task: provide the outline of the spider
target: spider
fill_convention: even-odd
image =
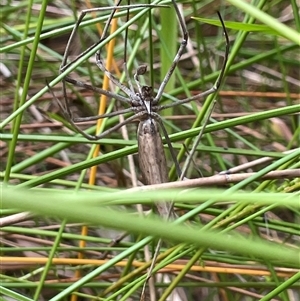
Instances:
[[[182,39],[177,52],[169,69],[159,87],[155,96],[153,94],[153,87],[141,84],[139,78],[145,74],[147,68],[144,64],[138,67],[133,77],[135,83],[136,89],[134,87],[130,79],[126,63],[124,63],[124,70],[128,80],[128,87],[123,84],[104,66],[101,55],[101,47],[96,52],[96,63],[100,70],[109,78],[111,82],[121,90],[126,96],[121,95],[99,88],[90,85],[66,76],[62,82],[65,107],[61,106],[69,123],[80,133],[89,140],[98,140],[110,133],[135,120],[139,121],[138,131],[139,161],[140,169],[146,184],[156,184],[168,181],[167,165],[163,149],[162,139],[159,132],[159,125],[163,132],[170,150],[176,169],[179,178],[182,177],[180,168],[175,155],[165,127],[161,118],[159,112],[165,109],[203,98],[217,91],[219,88],[224,75],[229,52],[229,40],[224,23],[219,12],[218,14],[224,32],[226,43],[225,55],[222,67],[218,77],[215,83],[210,89],[195,96],[176,101],[175,103],[164,105],[159,104],[164,90],[172,75],[181,57],[185,50],[188,40],[188,34],[185,22],[175,0],[172,1],[182,33]],[[73,118],[70,110],[68,104],[66,88],[66,82],[70,83],[76,86],[85,88],[114,99],[131,106],[120,111],[100,115],[81,118]],[[122,122],[99,134],[91,135],[81,130],[76,124],[76,122],[91,121],[127,113],[132,111],[134,114]],[[95,10],[87,10],[82,12],[72,32],[68,42],[60,69],[60,73],[64,72],[72,62],[68,63],[71,42],[85,14]],[[173,208],[173,203],[161,200],[155,203],[157,209],[161,217],[168,219],[171,215]],[[80,57],[98,45],[105,39],[110,22],[116,10],[114,8],[107,22],[99,42],[93,45],[79,56]],[[144,298],[146,284],[152,273],[153,264],[151,265],[142,291],[141,300]],[[152,264],[155,263],[161,244],[161,239],[158,244],[154,255],[152,259]],[[120,1],[116,7],[119,8]],[[150,4],[147,8],[151,8]]]
[[[164,90],[172,75],[181,57],[185,50],[188,40],[188,33],[184,19],[175,0],[171,0],[176,12],[177,17],[182,33],[182,39],[177,52],[169,69],[159,87],[155,96],[153,94],[153,87],[140,84],[139,77],[146,72],[146,65],[138,67],[133,77],[137,90],[136,91],[130,79],[126,63],[124,63],[124,70],[128,80],[128,87],[121,83],[110,71],[105,68],[101,55],[101,48],[96,51],[96,63],[98,67],[110,80],[115,85],[126,95],[126,97],[79,81],[67,76],[62,81],[65,106],[60,105],[64,112],[65,117],[72,127],[89,140],[97,140],[102,138],[134,120],[139,120],[138,136],[139,148],[142,147],[143,137],[147,134],[155,140],[152,141],[160,147],[163,146],[159,133],[157,123],[159,124],[163,132],[170,150],[172,158],[175,164],[177,172],[180,176],[180,169],[178,164],[171,144],[161,118],[159,112],[165,109],[201,99],[217,91],[223,79],[229,54],[229,40],[223,20],[219,12],[218,14],[224,33],[226,45],[224,58],[221,70],[217,79],[213,86],[207,90],[199,94],[175,102],[175,103],[164,105],[159,104]],[[119,111],[95,116],[76,118],[73,117],[68,105],[66,86],[66,82],[70,83],[76,86],[85,88],[106,96],[117,100],[131,107]],[[122,122],[99,134],[91,135],[81,130],[75,122],[91,121],[126,113],[134,111],[134,115],[126,119]],[[103,8],[97,8],[84,10],[78,19],[69,38],[60,69],[60,73],[64,72],[74,61],[68,64],[68,59],[70,50],[70,46],[76,32],[84,16],[91,11],[103,10]],[[157,7],[157,5],[141,5],[119,6],[121,0],[116,6],[109,9],[113,9],[99,42],[93,45],[81,54],[76,60],[95,47],[106,38],[108,28],[117,8],[149,7]],[[147,184],[154,184],[152,180],[146,180]],[[159,178],[156,182],[165,181]],[[155,150],[153,155],[155,156]]]

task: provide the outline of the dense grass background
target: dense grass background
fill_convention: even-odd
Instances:
[[[96,142],[88,141],[71,129],[46,85],[47,80],[57,98],[62,99],[60,66],[68,38],[80,10],[99,6],[99,2],[69,1],[14,1],[1,7],[1,146],[1,178],[2,182],[1,205],[2,244],[1,251],[1,300],[139,300],[146,270],[159,237],[163,237],[164,241],[157,267],[159,273],[154,286],[150,283],[146,293],[149,300],[288,300],[299,299],[299,155],[299,68],[300,20],[297,0],[248,1],[185,1],[181,3],[190,38],[188,46],[160,103],[167,103],[197,94],[211,87],[216,79],[223,61],[225,42],[216,13],[218,9],[225,20],[231,46],[226,76],[219,94],[161,113],[182,168],[188,156],[186,148],[191,149],[216,98],[215,107],[187,174],[189,179],[198,179],[193,189],[187,189],[187,182],[175,190],[170,186],[168,191],[136,189],[125,193],[124,189],[143,185],[137,162],[136,122]],[[149,72],[144,75],[144,82],[157,89],[179,46],[182,34],[172,7],[164,8],[131,10],[129,22],[125,18],[126,11],[119,12],[116,19],[117,31],[101,44],[105,45],[115,36],[115,48],[103,48],[101,57],[112,64],[112,73],[127,85],[123,67],[125,44],[127,49],[127,62],[131,76],[140,64],[147,64]],[[96,116],[99,112],[120,110],[123,105],[110,99],[104,100],[91,91],[69,85],[68,92],[70,107],[75,116]],[[110,11],[100,11],[95,16],[87,14],[72,46],[71,60],[100,39],[99,26],[103,27]],[[105,77],[95,64],[93,51],[88,51],[83,59],[71,65],[64,74],[101,88]],[[141,212],[148,213],[154,202],[161,199],[174,201],[178,218],[173,222],[163,222],[154,214],[142,216]],[[120,122],[119,117],[105,119],[97,128],[105,130]],[[166,147],[170,181],[177,180],[173,163]],[[80,125],[90,133],[95,133],[96,121]],[[113,245],[112,240],[118,238],[125,230],[128,234],[125,239]],[[229,169],[233,170],[230,176],[211,177]],[[125,33],[128,23],[132,21],[126,45]],[[108,89],[119,93],[114,85],[108,84]],[[169,1],[152,2],[171,5]],[[271,171],[273,177],[263,179]]]

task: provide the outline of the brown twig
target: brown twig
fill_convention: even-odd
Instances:
[[[224,185],[232,183],[236,183],[246,179],[256,174],[257,173],[243,173],[239,174],[220,174],[209,177],[188,180],[177,182],[165,183],[145,186],[134,188],[126,190],[129,192],[146,191],[167,189],[176,188],[192,188],[204,186],[217,186]],[[261,180],[284,179],[289,179],[293,178],[300,177],[300,169],[289,169],[283,170],[273,171],[265,175],[260,178]]]

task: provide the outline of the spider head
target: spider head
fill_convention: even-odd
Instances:
[[[151,102],[153,99],[153,88],[150,86],[142,86],[141,90],[142,94],[141,97],[144,101],[149,102]]]
[[[148,114],[152,113],[151,112],[151,103],[153,100],[153,90],[151,86],[142,86],[141,89],[141,94],[142,92],[141,99],[141,100],[145,106]]]

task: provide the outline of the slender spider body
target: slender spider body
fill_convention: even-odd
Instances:
[[[178,175],[181,179],[181,171],[174,152],[162,119],[159,114],[161,110],[204,98],[218,90],[224,75],[229,51],[229,41],[223,21],[219,13],[218,13],[225,35],[226,47],[222,69],[214,85],[206,91],[192,97],[183,99],[171,104],[163,105],[159,104],[164,90],[172,75],[181,57],[185,50],[188,40],[188,34],[185,22],[175,0],[172,0],[182,33],[182,39],[177,52],[169,69],[159,87],[154,97],[152,87],[140,84],[139,77],[146,73],[146,65],[139,66],[134,75],[134,80],[137,91],[134,88],[129,76],[126,63],[124,63],[124,70],[128,80],[128,87],[120,82],[104,65],[101,55],[101,47],[96,52],[96,63],[100,70],[109,78],[111,82],[121,90],[126,96],[121,95],[75,80],[68,76],[62,80],[65,105],[60,104],[66,118],[73,127],[86,138],[92,140],[97,140],[102,138],[134,120],[139,120],[138,130],[137,132],[139,164],[142,175],[146,185],[168,182],[168,173],[166,160],[161,136],[159,132],[159,127],[161,128],[166,139]],[[81,118],[73,118],[68,105],[66,86],[67,82],[79,87],[82,87],[115,99],[130,106],[129,108],[114,112],[100,115]],[[128,117],[126,120],[99,134],[91,135],[81,130],[75,122],[79,122],[95,120],[127,113],[134,112],[133,116]],[[71,42],[84,16],[90,10],[86,10],[80,16],[72,32],[66,48],[60,72],[64,72],[69,65],[73,62],[68,63]],[[172,203],[167,203],[162,200],[155,204],[158,211],[161,217],[168,219],[172,211],[173,206]],[[114,7],[99,42],[95,44],[78,57],[75,61],[88,51],[97,47],[105,39],[109,24],[116,10]],[[160,241],[155,252],[142,292],[141,301],[145,294],[146,281],[150,278],[155,260],[158,254],[161,241]],[[148,4],[148,9],[152,6]]]

